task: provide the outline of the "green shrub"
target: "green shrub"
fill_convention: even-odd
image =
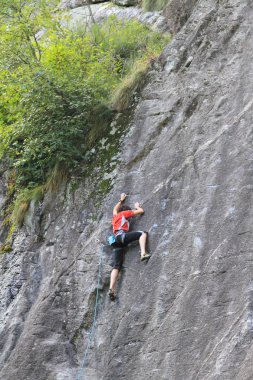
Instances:
[[[130,92],[138,87],[144,73],[143,64],[138,68],[135,62],[141,58],[153,54],[159,54],[167,38],[151,31],[136,21],[118,21],[113,17],[101,26],[95,25],[90,32],[83,35],[75,34],[54,23],[48,15],[48,29],[38,42],[33,36],[36,30],[34,20],[30,22],[30,29],[23,29],[23,25],[18,25],[18,16],[15,23],[9,20],[1,25],[3,49],[0,53],[0,99],[2,106],[0,110],[0,151],[8,157],[11,166],[17,170],[17,186],[30,188],[46,182],[48,177],[57,164],[67,172],[78,166],[85,153],[106,131],[106,124],[111,121],[110,100],[113,93],[124,94],[126,105],[131,100]],[[16,43],[28,36],[28,40],[24,57]],[[10,39],[14,42],[10,49],[8,44]],[[25,59],[30,55],[28,63]],[[6,55],[10,58],[6,62]],[[9,70],[5,70],[8,63]],[[116,109],[124,109],[120,106]]]
[[[153,32],[136,21],[118,21],[113,17],[100,26],[94,25],[90,31],[71,31],[58,22],[61,16],[52,12],[58,1],[44,0],[20,2],[19,0],[3,0],[0,11],[1,22],[0,30],[0,158],[4,157],[16,174],[14,191],[21,191],[15,203],[14,216],[15,222],[20,225],[38,186],[47,184],[46,189],[56,189],[60,181],[64,180],[72,170],[77,169],[86,153],[95,145],[101,137],[107,134],[107,128],[113,116],[112,103],[117,110],[124,110],[131,103],[131,93],[140,87],[148,67],[149,56],[158,56],[169,38]],[[37,32],[44,30],[39,39]]]

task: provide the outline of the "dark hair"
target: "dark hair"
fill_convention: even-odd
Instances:
[[[119,209],[119,212],[123,211],[132,210],[131,207],[130,207],[127,205],[121,205]]]

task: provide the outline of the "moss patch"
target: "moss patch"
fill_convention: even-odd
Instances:
[[[149,12],[156,11],[160,11],[164,9],[169,4],[170,0],[143,0],[142,3],[142,7],[143,7],[145,11],[151,11]]]

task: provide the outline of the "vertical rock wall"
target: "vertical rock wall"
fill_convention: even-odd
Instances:
[[[168,5],[163,12],[165,16],[168,20],[169,21],[170,29],[173,33],[177,33],[186,22],[190,16],[197,2],[197,0],[172,0],[168,2]]]
[[[252,364],[253,262],[252,242],[253,140],[253,48],[253,2],[244,0],[198,0],[187,22],[164,52],[158,65],[150,74],[129,126],[128,134],[124,138],[112,190],[102,201],[95,197],[100,187],[92,176],[77,188],[70,182],[56,196],[48,194],[39,212],[34,232],[27,226],[17,235],[12,252],[1,258],[0,323],[0,345],[1,359],[0,380],[71,380],[76,378],[86,350],[92,325],[97,287],[99,295],[95,336],[87,353],[80,379],[105,380],[123,378],[129,380],[244,380],[253,378]],[[118,284],[118,300],[114,303],[110,302],[107,295],[110,267],[110,250],[105,245],[105,237],[110,228],[111,210],[123,190],[131,195],[129,203],[141,200],[146,211],[144,216],[136,220],[133,227],[149,230],[151,258],[147,264],[140,263],[137,245],[129,248],[125,262],[125,269]],[[101,278],[97,283],[100,258],[102,259]]]

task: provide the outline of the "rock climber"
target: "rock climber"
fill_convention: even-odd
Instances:
[[[141,253],[141,261],[149,259],[151,255],[146,252],[146,245],[147,241],[148,233],[144,231],[135,231],[129,232],[129,220],[134,216],[145,213],[143,209],[137,201],[135,204],[135,209],[133,210],[128,206],[123,204],[126,198],[126,194],[122,192],[119,202],[114,206],[112,223],[113,227],[113,231],[116,241],[116,245],[113,251],[113,268],[111,273],[110,282],[109,296],[112,301],[116,300],[115,299],[115,285],[122,267],[124,259],[124,249],[129,243],[134,241],[139,240],[139,242]]]

